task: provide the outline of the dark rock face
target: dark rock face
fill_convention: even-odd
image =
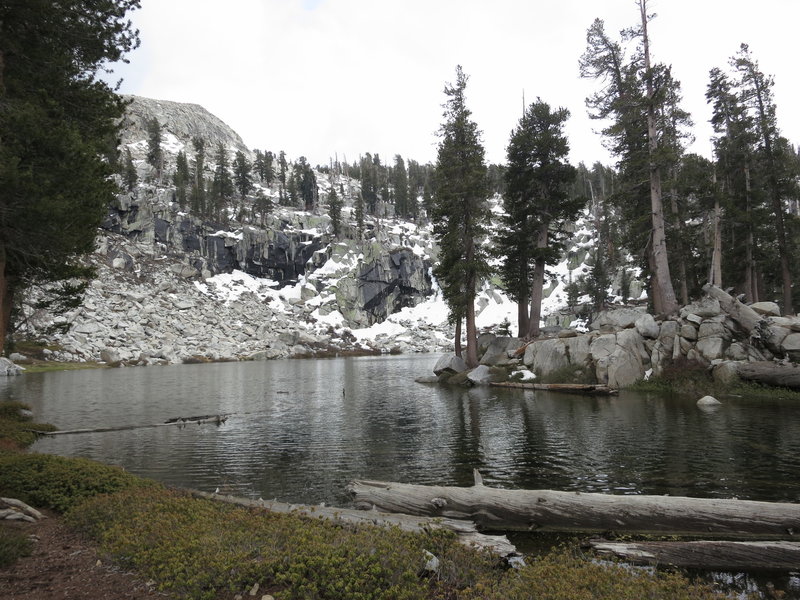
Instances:
[[[393,251],[362,267],[358,276],[359,288],[363,310],[369,314],[371,322],[382,322],[387,316],[407,307],[412,307],[424,300],[431,293],[432,285],[427,263],[408,248],[401,248]]]

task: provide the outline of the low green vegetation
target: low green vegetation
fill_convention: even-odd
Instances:
[[[32,543],[29,537],[22,531],[20,531],[7,524],[0,523],[0,568],[6,567],[12,564],[22,557],[30,555],[32,550]]]
[[[585,366],[570,364],[546,374],[537,374],[536,383],[551,384],[559,383],[572,384],[596,384],[597,380],[593,369],[589,367]]]
[[[662,375],[648,380],[641,380],[627,389],[639,392],[650,392],[670,394],[681,397],[696,398],[709,395],[719,398],[735,396],[740,396],[752,399],[772,399],[781,398],[800,401],[800,391],[763,385],[754,382],[740,381],[730,384],[724,384],[714,380],[707,366],[696,361],[683,359],[675,361],[663,370]]]
[[[356,526],[291,514],[276,514],[263,509],[248,509],[190,496],[133,475],[121,469],[85,460],[0,449],[0,496],[15,497],[34,506],[64,513],[67,524],[89,535],[114,562],[155,581],[160,590],[172,598],[213,599],[251,590],[256,583],[263,594],[271,594],[278,600],[485,600],[529,599],[546,600],[604,598],[613,599],[719,599],[709,588],[694,585],[678,575],[661,575],[589,560],[577,550],[567,549],[529,559],[529,565],[519,570],[504,570],[496,556],[463,546],[451,532],[411,533],[369,526]],[[0,566],[7,565],[30,552],[30,542],[20,529],[3,526],[0,538]],[[0,427],[18,421],[20,405],[1,403]],[[429,566],[432,554],[439,561],[436,569]]]
[[[18,450],[29,446],[36,440],[37,435],[34,431],[52,431],[56,428],[52,425],[33,423],[29,413],[29,407],[22,403],[14,401],[2,401],[0,405],[0,450]]]

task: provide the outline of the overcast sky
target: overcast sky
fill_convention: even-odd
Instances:
[[[143,0],[132,18],[141,35],[141,47],[130,55],[130,64],[117,66],[115,74],[125,79],[120,91],[159,99],[199,103],[235,129],[251,149],[284,150],[291,159],[304,154],[312,164],[324,164],[337,153],[351,162],[364,152],[379,153],[386,163],[396,154],[422,162],[435,161],[445,82],[454,82],[457,63],[468,73],[467,104],[483,134],[488,162],[503,162],[510,133],[521,115],[523,90],[528,103],[538,97],[552,105],[568,107],[572,114],[567,126],[573,162],[611,161],[595,132],[599,123],[588,120],[584,100],[599,84],[578,77],[578,59],[586,47],[585,32],[596,16],[603,19],[610,34],[637,23],[635,0],[289,0]],[[697,141],[691,150],[710,157],[710,112],[704,97],[710,68],[724,67],[743,41],[748,43],[763,72],[776,76],[774,89],[781,132],[795,144],[800,143],[800,86],[796,67],[800,0],[650,0],[657,15],[650,28],[653,60],[673,65],[673,75],[682,83],[684,106],[693,116]]]

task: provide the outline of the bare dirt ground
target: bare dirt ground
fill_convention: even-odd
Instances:
[[[13,565],[0,569],[0,598],[19,600],[83,599],[90,600],[133,600],[163,598],[169,597],[157,591],[154,586],[135,574],[126,572],[106,561],[94,545],[81,536],[70,530],[56,517],[51,514],[47,518],[35,523],[19,522],[0,525],[0,536],[6,527],[18,528],[36,539],[31,556],[21,558]]]

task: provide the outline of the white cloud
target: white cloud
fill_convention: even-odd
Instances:
[[[126,79],[121,91],[150,97],[199,103],[236,129],[250,147],[286,151],[291,158],[305,154],[312,163],[324,163],[336,153],[351,161],[364,152],[379,152],[386,160],[396,153],[422,161],[435,160],[436,132],[441,121],[444,83],[454,79],[455,65],[460,63],[469,77],[467,101],[483,134],[489,161],[503,162],[508,138],[522,111],[522,90],[529,102],[537,96],[552,104],[570,108],[572,116],[567,128],[575,160],[609,160],[582,103],[595,85],[578,77],[577,61],[585,47],[585,31],[596,16],[605,19],[609,33],[636,23],[634,0],[565,0],[549,3],[526,0],[406,0],[399,2],[372,0],[145,0],[133,19],[141,31],[142,46],[118,72]],[[696,122],[697,152],[709,154],[709,111],[704,98],[709,68],[724,67],[743,41],[748,42],[763,71],[776,75],[775,92],[783,134],[800,144],[800,84],[795,76],[791,46],[800,16],[800,3],[795,0],[765,0],[757,4],[743,0],[655,0],[652,8],[660,14],[650,26],[655,59],[673,64],[673,74],[683,83],[684,103]]]

